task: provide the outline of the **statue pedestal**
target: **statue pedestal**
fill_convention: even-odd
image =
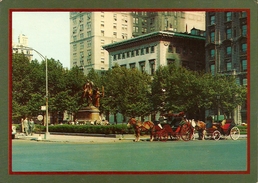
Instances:
[[[93,106],[88,106],[86,107],[81,107],[79,111],[77,112],[76,119],[77,119],[79,123],[83,123],[86,124],[88,122],[102,121],[101,120],[99,113],[100,112],[99,109]]]

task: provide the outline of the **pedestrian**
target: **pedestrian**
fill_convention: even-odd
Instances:
[[[27,117],[26,117],[24,121],[24,129],[26,136],[28,135],[29,125],[29,123]]]
[[[30,119],[29,124],[29,133],[32,137],[34,128],[34,123],[33,119]]]
[[[21,132],[24,133],[24,120],[25,119],[21,118]]]

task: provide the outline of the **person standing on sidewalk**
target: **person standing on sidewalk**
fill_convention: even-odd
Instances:
[[[25,119],[21,118],[21,132],[24,133],[24,120]]]
[[[34,127],[34,122],[32,118],[31,118],[29,122],[29,126],[28,124],[29,129],[29,133],[32,137],[33,133]]]
[[[29,119],[25,118],[24,123],[24,128],[26,136],[28,136],[29,124],[28,120]]]

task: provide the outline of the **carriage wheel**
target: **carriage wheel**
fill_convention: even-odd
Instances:
[[[230,131],[230,136],[232,140],[237,140],[240,136],[240,131],[238,127],[233,127]]]
[[[159,137],[161,141],[167,141],[168,137],[168,133],[165,131],[163,131],[160,135],[160,137]]]
[[[181,138],[185,141],[187,141],[191,140],[192,135],[192,131],[187,125],[183,125],[181,129],[180,136],[181,134]]]
[[[213,139],[217,141],[220,139],[221,135],[221,133],[217,130],[215,130],[212,134]]]

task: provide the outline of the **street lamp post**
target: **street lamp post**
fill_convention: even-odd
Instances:
[[[217,104],[218,102],[217,107],[217,122],[219,122],[219,104],[220,96],[218,94],[217,99]]]
[[[46,55],[45,57],[40,53],[36,50],[30,47],[22,46],[22,47],[30,49],[34,51],[44,60],[45,60],[46,70],[45,69],[46,77],[46,97],[45,95],[46,99],[46,132],[44,136],[44,139],[48,140],[50,138],[50,134],[48,128],[48,70],[47,59]]]

